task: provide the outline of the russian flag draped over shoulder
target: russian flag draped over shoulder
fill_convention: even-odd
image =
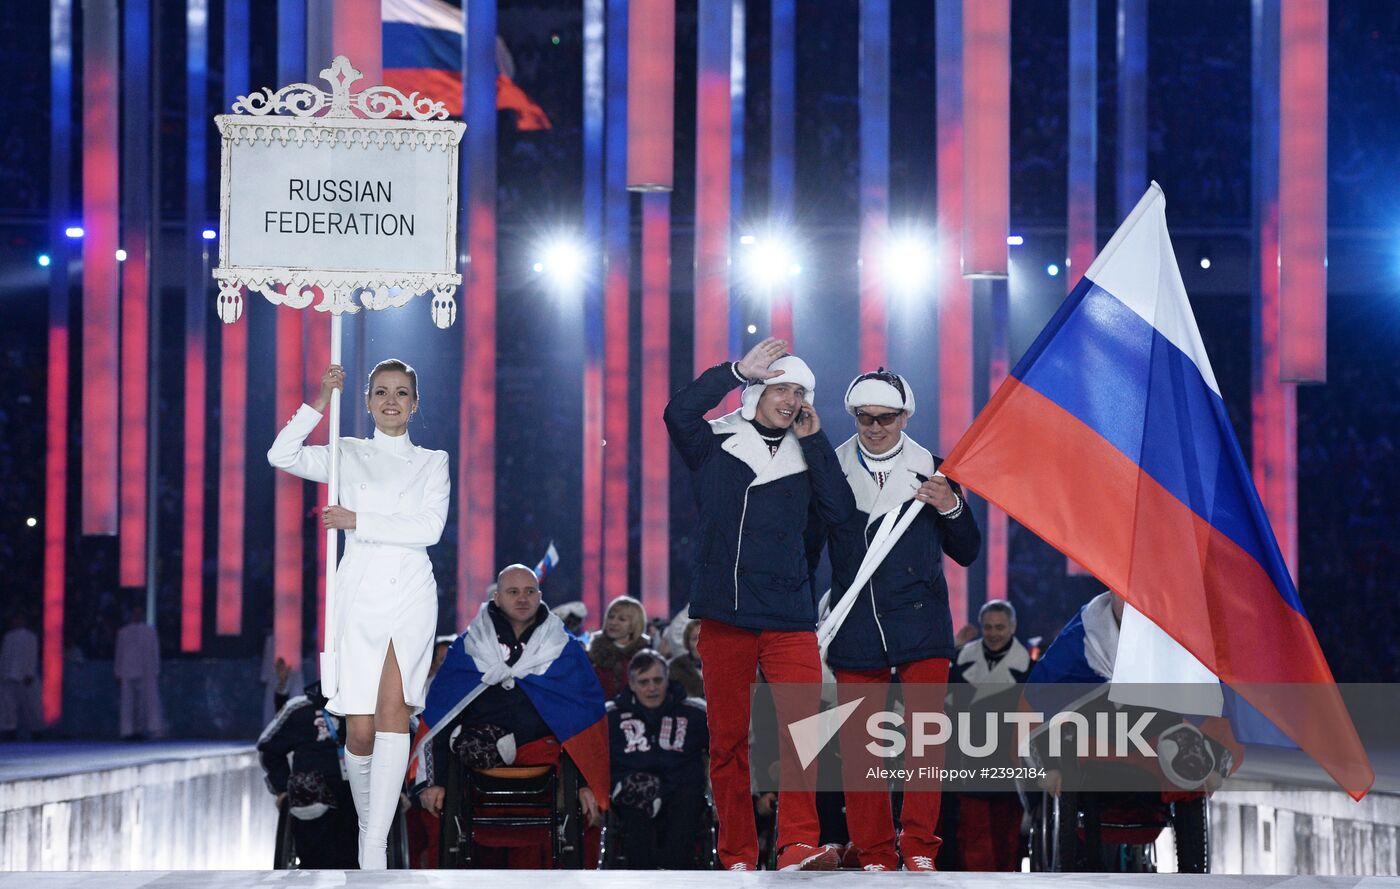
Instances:
[[[942,472],[995,504],[1102,580],[1315,759],[1355,799],[1365,795],[1375,777],[1286,567],[1230,423],[1190,307],[1166,226],[1164,195],[1154,183],[942,465]]]
[[[429,689],[416,744],[420,754],[436,734],[452,725],[456,717],[490,684],[518,684],[578,768],[587,785],[594,789],[601,808],[607,809],[610,783],[608,733],[604,694],[583,645],[568,634],[560,620],[551,613],[536,630],[519,661],[508,667],[504,663],[485,603],[469,627],[453,643]]]

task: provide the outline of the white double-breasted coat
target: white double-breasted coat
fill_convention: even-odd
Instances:
[[[437,620],[437,587],[426,548],[438,542],[446,522],[450,492],[447,453],[414,446],[408,435],[390,436],[376,430],[372,439],[340,437],[339,504],[356,515],[356,528],[345,532],[345,549],[337,569],[334,637],[339,667],[339,686],[326,708],[339,715],[373,714],[386,653],[391,640],[403,683],[404,700],[414,714],[423,708]],[[304,440],[320,421],[322,414],[304,403],[275,439],[267,458],[273,466],[310,481],[328,483],[329,446],[304,446]]]

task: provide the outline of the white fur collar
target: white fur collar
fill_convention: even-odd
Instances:
[[[853,436],[838,447],[836,451],[841,467],[852,489],[858,509],[868,515],[867,526],[878,518],[912,500],[921,483],[919,477],[931,477],[935,471],[933,455],[906,434],[902,434],[902,451],[889,461],[889,476],[883,488],[879,487],[859,458],[858,436]]]
[[[789,429],[785,435],[776,454],[771,455],[768,446],[751,422],[742,418],[739,411],[734,411],[710,422],[713,433],[725,438],[721,447],[728,453],[743,461],[756,475],[748,487],[753,487],[806,471],[807,467],[800,444],[794,432]]]

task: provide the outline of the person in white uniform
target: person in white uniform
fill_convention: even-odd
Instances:
[[[0,739],[26,739],[42,727],[38,673],[38,638],[29,627],[26,615],[20,610],[10,617],[10,628],[0,642]]]
[[[365,402],[376,427],[372,439],[340,438],[339,505],[323,507],[321,525],[345,531],[345,551],[337,569],[335,626],[330,629],[338,658],[339,682],[326,708],[347,718],[346,766],[359,820],[361,869],[385,869],[388,835],[409,759],[409,718],[423,708],[437,621],[437,589],[426,547],[438,543],[447,518],[450,489],[447,453],[414,446],[407,426],[419,403],[416,371],[395,359],[380,362],[370,373]],[[273,466],[310,481],[328,482],[329,446],[304,446],[305,439],[318,424],[334,390],[344,389],[344,369],[334,364],[325,371],[315,405],[302,405],[274,442],[267,456]]]
[[[130,740],[158,737],[163,734],[162,706],[159,693],[160,649],[156,628],[147,624],[144,605],[137,605],[133,610],[130,622],[118,631],[115,644],[114,671],[120,687],[120,736]]]

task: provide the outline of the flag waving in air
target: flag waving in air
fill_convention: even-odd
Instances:
[[[1193,316],[1168,234],[1163,193],[1153,184],[941,466],[942,472],[985,497],[1102,580],[1312,757],[1355,799],[1365,795],[1375,777],[1286,567],[1231,425]]]
[[[452,117],[461,117],[463,108],[462,45],[464,29],[462,9],[442,0],[382,0],[382,58],[384,83],[409,94],[415,91],[443,102]],[[497,109],[515,111],[517,129],[523,131],[552,129],[547,113],[514,82],[514,64],[509,51],[498,35],[496,47],[497,67]]]

